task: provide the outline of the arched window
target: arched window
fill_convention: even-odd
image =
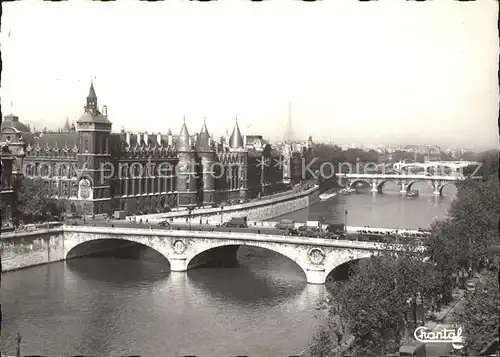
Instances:
[[[85,139],[84,145],[84,149],[87,153],[89,150],[89,140],[87,139]]]

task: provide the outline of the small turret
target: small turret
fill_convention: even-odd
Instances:
[[[231,148],[239,148],[243,147],[243,140],[238,124],[237,118],[236,117],[236,122],[232,133],[229,142],[229,144]]]
[[[196,150],[199,151],[211,151],[211,144],[210,135],[207,128],[205,120],[202,127],[202,128],[198,136],[196,143]]]
[[[176,147],[177,151],[191,151],[190,138],[190,137],[184,118],[184,121],[178,138],[176,143]]]

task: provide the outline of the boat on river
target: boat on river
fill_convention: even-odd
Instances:
[[[353,189],[344,188],[339,191],[339,194],[344,195],[349,195],[353,193],[354,193],[358,192],[354,189]]]
[[[319,199],[322,201],[326,201],[336,196],[337,196],[338,192],[334,190],[330,191],[328,191],[323,193],[319,195]]]

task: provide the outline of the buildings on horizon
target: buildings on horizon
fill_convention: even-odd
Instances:
[[[2,149],[2,206],[5,198],[5,222],[12,222],[11,211],[14,194],[12,189],[13,181],[25,177],[42,177],[52,197],[67,202],[66,210],[85,215],[107,214],[116,210],[124,210],[131,214],[160,212],[176,207],[192,207],[244,201],[285,190],[302,179],[301,169],[294,166],[312,159],[312,139],[302,145],[288,143],[272,147],[261,135],[242,135],[237,120],[231,134],[217,140],[210,134],[207,125],[203,123],[200,131],[191,135],[184,121],[179,134],[175,135],[170,129],[167,133],[131,133],[124,130],[114,134],[105,105],[99,111],[95,87],[91,84],[84,112],[76,124],[70,125],[68,120],[60,131],[52,132],[37,132],[21,122],[16,115],[6,115],[1,125],[0,142]],[[13,179],[9,179],[9,162]]]

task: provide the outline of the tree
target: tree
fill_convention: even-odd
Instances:
[[[52,199],[48,187],[43,179],[39,178],[29,179],[31,178],[24,178],[20,183],[17,195],[17,198],[14,210],[17,220],[22,220],[26,222],[41,220],[45,220],[53,216],[59,216],[64,209],[63,207],[66,200],[56,200]]]
[[[460,186],[456,197],[449,210],[449,218],[432,226],[432,234],[427,243],[427,249],[431,259],[442,273],[458,273],[462,278],[462,287],[465,281],[466,273],[471,269],[478,271],[488,254],[489,248],[499,243],[498,234],[498,216],[500,209],[500,197],[498,179],[492,172],[496,169],[494,164],[491,160],[489,167],[493,170],[488,175],[488,179],[482,182],[472,181],[466,181]]]
[[[353,341],[353,337],[349,332],[346,324],[340,311],[341,306],[338,304],[334,304],[330,306],[326,326],[321,327],[314,336],[312,341],[305,353],[306,356],[315,357],[330,357],[343,356],[345,352],[349,349]]]
[[[408,238],[400,238],[394,244],[386,245],[387,249],[372,256],[366,267],[353,270],[350,279],[342,284],[336,283],[333,289],[327,326],[318,332],[309,350],[310,356],[335,356],[335,354],[328,354],[324,351],[345,351],[346,341],[350,342],[349,352],[355,356],[378,356],[394,352],[404,339],[409,338],[409,332],[423,319],[422,312],[427,310],[434,302],[433,298],[443,285],[444,275],[439,273],[432,261],[425,259],[426,253],[422,246]]]
[[[463,327],[463,334],[465,338],[465,348],[468,354],[472,355],[476,354],[495,338],[500,320],[500,307],[498,291],[499,291],[499,285],[497,273],[489,272],[484,275],[482,280],[478,282],[475,292],[470,296],[463,312],[456,315],[460,323]]]

